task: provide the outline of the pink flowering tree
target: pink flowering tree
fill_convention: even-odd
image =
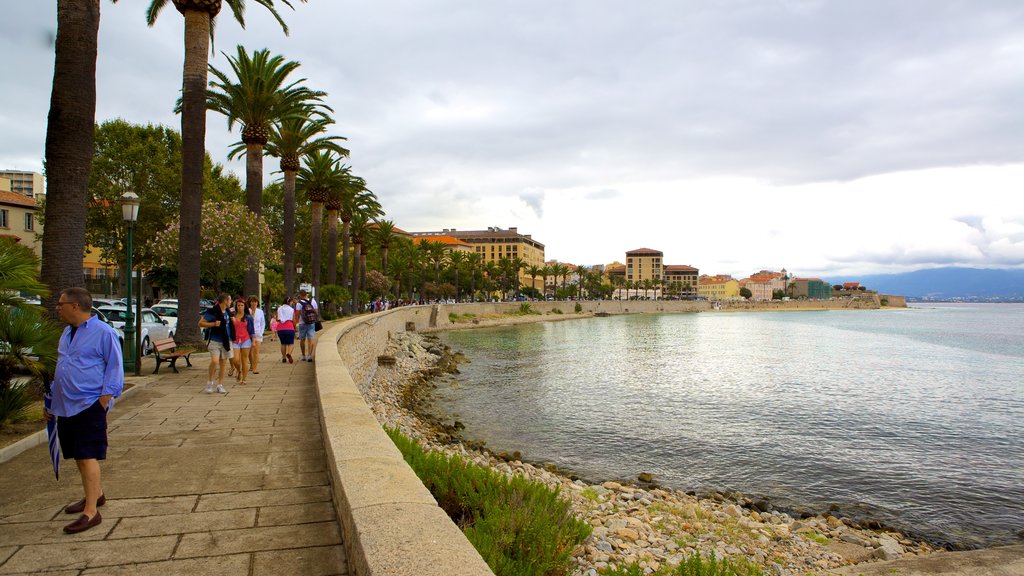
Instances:
[[[215,291],[219,293],[221,281],[230,276],[243,274],[247,267],[247,262],[250,257],[257,262],[271,262],[280,260],[282,254],[273,247],[273,235],[268,225],[243,204],[223,201],[205,201],[203,205],[201,227],[200,270],[212,277]],[[149,246],[155,265],[175,270],[178,264],[179,242],[179,221],[172,221],[165,230],[157,233]]]

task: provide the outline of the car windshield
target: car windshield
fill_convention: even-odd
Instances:
[[[125,321],[125,310],[121,309],[107,309],[102,312],[107,316],[108,320],[115,321]]]
[[[161,316],[173,317],[177,317],[177,309],[169,307],[162,307],[158,306],[151,309],[155,312]]]

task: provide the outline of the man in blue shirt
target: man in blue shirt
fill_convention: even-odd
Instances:
[[[63,529],[68,534],[81,532],[98,525],[102,519],[97,508],[105,503],[101,482],[99,461],[106,459],[107,445],[107,411],[112,407],[113,399],[122,393],[124,380],[120,342],[116,331],[97,317],[91,315],[92,299],[88,291],[81,288],[68,288],[61,293],[57,303],[58,317],[68,325],[61,336],[58,347],[58,361],[51,389],[52,405],[45,415],[47,419],[57,418],[57,428],[61,449],[65,459],[75,459],[82,481],[85,495],[83,499],[66,507],[65,513],[81,515]]]
[[[231,344],[233,337],[232,325],[229,313],[227,311],[231,304],[231,297],[226,294],[222,294],[217,297],[215,305],[206,311],[199,321],[199,328],[208,329],[209,336],[208,349],[210,353],[210,363],[208,371],[208,381],[204,392],[208,394],[213,392],[215,375],[217,379],[216,389],[219,394],[227,394],[223,384],[226,368],[232,356]]]

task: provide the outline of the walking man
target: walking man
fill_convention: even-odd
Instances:
[[[317,302],[308,293],[305,289],[301,289],[299,293],[299,300],[298,304],[299,312],[299,327],[298,334],[303,361],[314,362],[315,358],[316,331],[315,326],[319,319]]]
[[[228,311],[232,299],[226,294],[220,294],[217,298],[215,305],[206,311],[199,321],[199,327],[209,329],[208,348],[210,355],[210,363],[208,371],[208,382],[204,392],[208,394],[213,393],[214,383],[216,377],[216,391],[221,394],[227,394],[223,384],[225,373],[233,354],[231,349],[232,335],[231,323]]]
[[[118,336],[114,328],[91,314],[92,298],[86,289],[75,287],[62,291],[56,304],[59,319],[68,325],[62,334],[58,346],[58,362],[51,387],[52,405],[44,414],[47,421],[56,417],[59,442],[65,459],[75,459],[83,483],[84,499],[64,507],[65,514],[79,514],[77,519],[63,528],[65,533],[72,534],[87,530],[101,523],[102,518],[98,510],[106,501],[101,484],[100,460],[105,460],[108,446],[107,429],[107,414],[115,399],[122,393],[124,384],[123,359]]]

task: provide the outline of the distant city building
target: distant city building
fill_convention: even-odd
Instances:
[[[784,267],[780,272],[766,270],[762,270],[745,279],[739,281],[740,288],[747,288],[751,293],[751,300],[763,301],[772,300],[776,291],[782,291],[783,293],[787,292],[789,277]]]
[[[0,177],[10,181],[10,187],[9,191],[38,200],[45,194],[44,189],[44,178],[42,174],[36,172],[13,170],[0,170]]]
[[[642,282],[646,280],[652,281],[656,279],[661,280],[663,276],[663,252],[657,250],[646,248],[640,248],[626,252],[626,280],[629,282]]]
[[[37,241],[37,233],[41,234],[42,229],[37,220],[38,207],[35,199],[31,196],[12,191],[13,182],[5,176],[0,176],[0,237],[7,237],[12,238],[17,242],[32,249],[41,258],[41,242]]]
[[[411,232],[410,235],[415,238],[427,238],[432,239],[445,236],[454,238],[467,244],[472,251],[481,255],[484,264],[505,259],[521,258],[527,266],[544,266],[544,244],[533,239],[531,235],[518,233],[517,227],[502,229],[498,227],[489,227],[485,230],[460,231],[453,228],[430,232]],[[529,286],[529,276],[524,270],[520,270],[520,282]]]
[[[832,285],[817,278],[796,278],[791,280],[789,287],[789,295],[795,297],[805,297],[811,299],[828,299],[832,297]]]
[[[695,296],[697,292],[699,269],[688,265],[665,265],[663,251],[647,248],[640,248],[626,252],[626,263],[622,269],[617,265],[608,265],[609,280],[615,282],[614,278],[620,275],[624,278],[625,292],[618,290],[616,296],[620,298],[628,298],[642,293],[637,290],[642,290],[643,283],[649,281],[656,297],[661,297],[667,294],[684,296]],[[650,296],[649,291],[643,291],[643,295]]]
[[[429,241],[444,244],[448,252],[458,251],[461,252],[472,252],[473,248],[469,244],[458,239],[452,236],[441,235],[439,236],[419,236],[412,239],[414,244],[418,244]]]
[[[666,265],[664,269],[663,285],[669,294],[674,294],[686,297],[696,296],[698,294],[699,276],[699,269],[688,265]]]
[[[739,298],[739,282],[730,276],[726,275],[719,275],[711,276],[703,275],[698,278],[697,292],[699,296],[704,297],[710,300],[723,300]]]

